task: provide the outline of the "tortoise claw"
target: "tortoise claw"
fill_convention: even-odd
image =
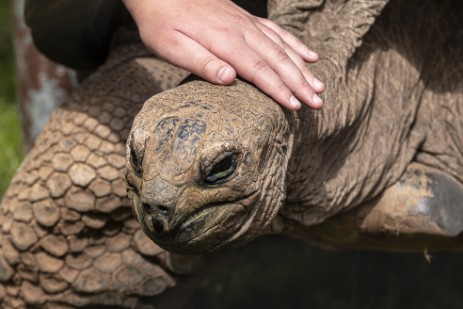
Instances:
[[[309,241],[319,244],[328,244],[335,247],[363,249],[410,251],[419,251],[424,249],[435,250],[463,250],[463,185],[452,177],[436,169],[415,163],[412,163],[398,182],[386,190],[381,196],[350,211],[334,217],[319,225],[309,228],[311,236]]]
[[[409,224],[411,232],[420,233],[434,233],[434,227],[438,228],[438,233],[448,237],[453,237],[459,235],[463,230],[463,186],[458,181],[446,174],[437,170],[415,164],[409,168],[397,185],[398,189],[394,186],[391,191],[399,195],[397,198],[405,200],[403,206],[408,212],[408,216],[403,217],[403,224]],[[421,224],[412,225],[416,221]]]

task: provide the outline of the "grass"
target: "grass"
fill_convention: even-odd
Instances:
[[[18,113],[15,103],[15,86],[13,49],[11,35],[11,28],[12,18],[11,5],[12,1],[0,1],[0,198],[6,190],[11,179],[22,158],[21,148],[22,143]]]
[[[7,188],[12,177],[22,158],[21,149],[21,136],[18,118],[18,114],[16,106],[10,102],[6,102],[3,98],[0,97],[0,173],[0,198]]]

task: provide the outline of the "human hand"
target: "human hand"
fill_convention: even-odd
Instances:
[[[269,20],[254,16],[228,0],[122,0],[137,24],[143,43],[156,55],[177,66],[185,69],[215,84],[226,85],[233,83],[237,74],[255,85],[283,106],[296,111],[301,107],[301,101],[311,108],[318,109],[324,104],[317,94],[324,90],[324,85],[307,69],[306,62],[317,62],[318,56],[291,34]]]

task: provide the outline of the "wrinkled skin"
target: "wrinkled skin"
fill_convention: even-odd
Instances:
[[[387,187],[395,191],[397,181],[413,161],[436,168],[461,187],[463,171],[463,123],[462,86],[463,65],[461,40],[462,36],[460,3],[451,0],[438,4],[428,1],[418,4],[393,1],[385,8],[386,1],[350,1],[344,4],[328,2],[323,4],[309,1],[300,1],[289,7],[282,2],[270,1],[269,14],[276,21],[317,48],[322,56],[318,64],[310,69],[326,84],[325,107],[320,112],[304,109],[299,112],[286,112],[276,107],[274,102],[248,84],[238,81],[232,87],[222,88],[199,81],[194,81],[150,99],[135,120],[127,150],[127,178],[135,211],[145,233],[163,248],[181,252],[208,252],[221,247],[241,245],[262,234],[284,231],[313,241],[310,227],[322,223],[332,216],[356,207],[382,194]],[[201,123],[202,130],[184,130],[188,121]],[[236,164],[217,163],[236,152]],[[161,129],[170,117],[178,117],[167,131]],[[220,183],[204,183],[208,177],[220,179]],[[241,155],[249,153],[252,160],[244,160]],[[212,159],[212,169],[207,168]]]

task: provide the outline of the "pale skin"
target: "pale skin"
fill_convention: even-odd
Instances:
[[[324,86],[307,68],[306,64],[318,61],[318,55],[307,47],[291,34],[269,20],[254,16],[228,0],[122,0],[137,24],[143,43],[156,55],[177,66],[185,69],[215,84],[226,85],[233,83],[237,75],[252,83],[284,107],[293,110],[301,109],[301,103],[318,110],[324,103],[317,94],[323,92]]]

